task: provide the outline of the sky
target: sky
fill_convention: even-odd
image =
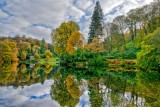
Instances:
[[[0,36],[9,36],[14,37],[12,36],[18,35],[22,36],[23,35],[41,40],[44,38],[46,42],[51,43],[51,34],[52,30],[58,27],[62,22],[72,20],[78,23],[80,26],[82,34],[87,38],[88,37],[89,25],[91,20],[90,19],[91,16],[95,5],[96,0],[0,0]],[[113,18],[119,15],[125,14],[131,10],[142,6],[150,3],[154,1],[152,0],[99,0],[100,3],[103,11],[104,17],[104,21],[107,22],[112,21]]]

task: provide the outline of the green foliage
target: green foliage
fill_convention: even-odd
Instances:
[[[106,57],[106,58],[111,59],[118,59],[120,56],[121,55],[117,52],[112,52],[111,54]]]
[[[74,65],[76,62],[85,62],[85,65],[92,66],[106,66],[107,64],[107,63],[104,58],[100,53],[95,53],[90,51],[78,49],[73,55],[70,55],[66,52],[62,54],[60,58],[61,62],[60,61],[61,65],[66,65],[66,66],[70,63]]]
[[[134,43],[132,42],[129,43],[124,46],[126,47],[125,50],[122,51],[122,55],[121,55],[123,59],[136,59],[137,57],[137,52],[141,51],[139,50],[141,49],[136,48]]]
[[[136,49],[137,48],[141,48],[141,42],[142,42],[145,35],[144,31],[140,29],[138,32],[138,33],[134,41]]]
[[[143,39],[142,44],[142,51],[138,53],[138,64],[140,68],[147,69],[160,69],[160,29],[155,30],[153,33],[150,33]]]
[[[48,48],[50,51],[50,52],[54,53],[54,49],[52,44],[48,44]]]
[[[47,48],[46,43],[44,39],[42,39],[40,46],[40,54],[44,54],[44,52],[45,52]]]

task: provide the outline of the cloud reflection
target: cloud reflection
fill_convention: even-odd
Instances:
[[[52,85],[54,81],[52,80],[46,80],[43,85],[41,84],[40,83],[29,86],[24,86],[23,89],[20,87],[19,87],[16,89],[15,90],[12,86],[6,87],[1,87],[0,90],[0,107],[60,107],[60,105],[55,101],[53,101],[50,97],[50,91],[51,85]]]

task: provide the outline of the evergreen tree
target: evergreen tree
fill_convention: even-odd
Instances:
[[[103,24],[102,26],[103,20],[103,13],[99,2],[97,0],[96,5],[94,9],[93,14],[91,18],[91,23],[89,29],[90,29],[89,34],[88,43],[91,43],[94,38],[95,37],[104,35],[103,34]]]
[[[42,54],[47,50],[46,45],[46,43],[44,39],[41,41],[40,48],[40,54]]]

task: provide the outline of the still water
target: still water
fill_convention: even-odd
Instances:
[[[19,64],[15,63],[11,65],[5,65],[0,67],[0,107],[65,107],[63,106],[72,107],[160,107],[160,73],[152,72],[145,72],[134,70],[113,70],[109,70],[106,68],[98,68],[94,67],[90,68],[75,68],[55,67],[47,64],[45,65],[33,65]]]

